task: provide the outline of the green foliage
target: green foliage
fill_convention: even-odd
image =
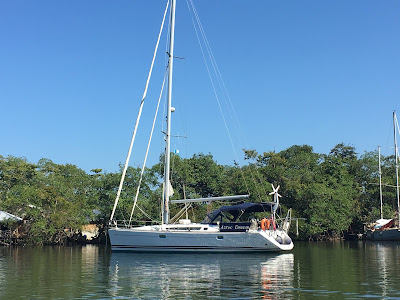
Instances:
[[[358,159],[354,147],[337,144],[328,155],[314,153],[312,147],[306,145],[300,146],[295,145],[278,153],[268,151],[259,156],[254,150],[245,151],[246,158],[254,161],[265,181],[281,185],[282,203],[284,207],[291,207],[294,212],[294,217],[307,218],[301,228],[301,238],[316,239],[327,239],[339,237],[352,226],[362,231],[362,223],[368,219],[372,222],[371,215],[367,213],[376,205],[376,193],[368,194],[371,181],[375,180],[376,172],[372,171],[379,165],[367,154]]]
[[[11,156],[0,161],[0,174],[1,196],[0,209],[7,211],[22,217],[28,221],[28,233],[29,241],[35,243],[53,243],[55,237],[67,229],[73,230],[80,230],[81,226],[91,220],[93,206],[89,200],[92,194],[92,178],[82,170],[73,165],[58,165],[47,159],[40,160],[37,165],[29,163],[24,159],[18,159]],[[62,243],[63,240],[56,240]]]
[[[177,155],[172,154],[171,182],[175,191],[173,198],[178,199],[229,195],[250,194],[250,201],[271,201],[271,184],[280,185],[281,203],[283,212],[292,207],[294,217],[305,218],[300,227],[301,239],[327,239],[339,237],[350,228],[362,230],[363,223],[371,221],[380,217],[378,158],[376,152],[368,152],[358,157],[354,147],[342,144],[335,145],[328,155],[315,153],[312,147],[307,145],[296,145],[280,152],[270,151],[259,154],[254,150],[243,150],[248,165],[220,166],[210,154],[196,154],[189,158],[182,158]],[[42,159],[36,164],[29,163],[26,159],[11,156],[5,157],[0,156],[0,209],[22,217],[27,221],[29,243],[61,243],[65,241],[69,232],[79,231],[82,225],[93,222],[107,224],[117,192],[122,172],[107,173],[99,169],[93,169],[88,173],[71,164],[59,165],[48,159]],[[160,210],[162,193],[163,157],[159,157],[161,162],[144,171],[137,204],[146,214],[139,212],[134,218],[143,221],[160,221]],[[382,157],[384,213],[385,218],[393,217],[397,208],[397,202],[394,188],[395,179],[394,156]],[[141,172],[139,168],[128,167],[115,219],[128,219],[131,212]],[[195,221],[201,221],[207,212],[214,208],[210,205],[198,205],[188,212],[190,218]],[[171,205],[171,215],[179,211],[182,205]]]

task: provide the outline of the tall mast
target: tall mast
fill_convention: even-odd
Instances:
[[[382,190],[382,180],[381,163],[380,146],[378,146],[378,153],[379,171],[379,179],[380,197],[380,219],[383,219],[383,207]]]
[[[398,123],[397,122],[396,112],[394,110],[393,114],[394,128],[394,134],[395,152],[395,159],[396,177],[396,182],[397,200],[397,205],[398,215],[399,227],[400,225],[400,213],[399,186],[398,166],[398,157],[397,144],[396,127]]]
[[[171,126],[171,112],[172,107],[171,103],[172,95],[172,77],[173,69],[174,47],[174,42],[175,20],[175,12],[176,0],[171,0],[171,20],[170,37],[169,54],[169,58],[168,91],[167,114],[166,142],[165,155],[164,182],[164,186],[163,213],[163,217],[162,224],[169,224],[169,209],[170,187],[170,148]]]

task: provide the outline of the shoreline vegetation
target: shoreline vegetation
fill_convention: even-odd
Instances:
[[[295,225],[290,229],[291,236],[301,240],[326,240],[339,239],[348,233],[363,232],[365,224],[379,218],[379,179],[377,150],[359,155],[354,147],[342,143],[337,145],[327,154],[315,153],[309,145],[294,145],[278,153],[273,151],[258,153],[254,150],[243,150],[247,165],[219,165],[210,154],[196,154],[186,159],[172,153],[171,183],[175,192],[172,199],[192,198],[225,195],[250,194],[250,202],[272,201],[268,195],[271,190],[270,183],[280,186],[282,214],[292,207],[292,217],[305,219],[300,221],[300,232],[297,238]],[[0,210],[19,216],[24,220],[16,223],[9,221],[0,223],[2,231],[10,230],[13,241],[18,244],[46,244],[101,243],[106,241],[106,229],[119,183],[121,172],[108,173],[96,168],[87,172],[72,164],[57,164],[48,159],[42,159],[35,163],[28,162],[25,158],[10,156],[4,157],[0,155]],[[134,223],[150,223],[159,220],[159,207],[161,203],[163,165],[161,156],[159,163],[145,170],[138,203],[146,215],[138,215]],[[394,156],[381,156],[384,208],[384,218],[393,218],[396,214],[395,175]],[[118,220],[126,219],[130,215],[141,169],[129,166],[116,215]],[[189,218],[199,222],[211,208],[210,205],[198,205],[189,211]],[[171,207],[171,216],[181,208]]]

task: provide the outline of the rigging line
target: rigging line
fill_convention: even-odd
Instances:
[[[222,76],[217,64],[216,60],[214,56],[210,45],[208,41],[207,37],[203,28],[199,17],[192,1],[191,0],[192,4],[194,13],[195,13],[197,22],[202,34],[203,39],[207,49],[211,62],[213,66],[214,72],[219,84],[220,88],[226,95],[228,106],[233,114],[235,120],[240,130],[241,137],[243,138],[246,144],[247,144],[244,133],[243,132],[238,118],[232,102],[231,100]],[[251,177],[254,183],[258,182],[255,177],[261,182],[262,182],[261,176],[257,169],[253,170],[249,167]],[[261,188],[263,193],[266,194],[265,185],[257,186],[256,190],[260,199],[261,199],[260,194],[258,188],[262,187]],[[246,179],[245,179],[243,170],[239,169],[241,173],[244,182],[247,185]],[[237,155],[235,147],[232,145],[233,150],[237,161],[239,156]],[[254,175],[255,172],[257,176]]]
[[[119,212],[120,210],[123,220],[122,221],[125,227],[126,225],[127,227],[128,223],[127,225],[125,215],[123,209],[122,210],[120,206],[119,208]]]
[[[234,146],[233,140],[227,123],[226,118],[223,112],[220,100],[218,96],[214,82],[212,78],[208,64],[204,55],[203,47],[201,45],[200,40],[199,43],[201,50],[206,66],[206,67],[211,83],[217,102],[225,127],[228,134],[228,137],[230,141],[236,160],[238,160],[238,156]],[[244,180],[245,185],[248,192],[249,194],[249,188],[246,181]],[[199,40],[198,34],[196,29],[195,29],[198,40]],[[243,179],[244,179],[243,173],[242,175]]]
[[[145,98],[147,94],[148,87],[152,73],[154,63],[156,56],[161,35],[163,30],[165,19],[168,10],[169,4],[168,0],[165,10],[161,26],[153,56],[147,80],[141,102],[138,114],[133,133],[130,145],[127,156],[122,175],[114,205],[110,219],[110,224],[112,220],[113,220],[116,208],[119,200],[125,177],[129,162],[134,142],[142,111],[144,103]]]
[[[207,38],[204,31],[199,18],[198,19],[199,27],[201,28],[204,40],[206,45],[209,52],[210,59],[213,64],[215,74],[219,81],[220,87],[222,91],[224,91],[227,97],[227,101],[231,109],[231,113],[232,113],[237,124],[239,128],[241,136],[243,139],[245,144],[249,144],[248,143],[244,134],[237,115],[227,89],[213,53],[210,46]],[[253,182],[257,182],[255,176],[262,183],[262,179],[260,173],[257,169],[253,170],[249,167],[251,177]],[[267,193],[264,185],[261,185],[261,189],[265,195]],[[244,170],[240,169],[244,181],[246,182],[243,171]],[[237,160],[237,154],[234,148],[236,158]],[[257,176],[254,175],[255,172]],[[257,192],[259,192],[258,190],[257,188]],[[259,198],[261,198],[259,194]]]
[[[143,210],[137,205],[137,207],[144,215],[145,216],[151,220],[152,221],[154,220],[150,217],[152,216],[150,216]],[[129,221],[129,225],[130,227],[130,223]]]
[[[217,65],[207,38],[204,30],[201,24],[200,19],[198,15],[195,7],[192,1],[193,0],[189,0],[194,14],[202,37],[208,54],[216,77],[219,83],[220,89],[224,90],[228,97],[228,102],[233,110],[234,112],[233,106],[228,94],[224,83],[222,79],[222,76]],[[209,69],[207,61],[205,57],[203,49],[195,23],[193,20],[193,24],[198,41],[206,66],[210,79],[219,108],[229,137],[236,160],[238,160],[238,156],[229,130],[225,116],[223,112],[219,98]],[[243,170],[241,168],[239,169],[247,190],[249,192],[248,184],[244,176]],[[254,175],[250,168],[250,173],[253,181],[256,182]],[[261,187],[265,195],[266,192],[263,185]],[[258,197],[262,199],[257,188]],[[262,181],[258,172],[256,172],[258,175],[260,181]],[[236,119],[238,119],[236,113],[235,115]],[[238,121],[236,122],[240,125]],[[244,133],[241,131],[242,135]]]
[[[132,217],[137,203],[139,192],[141,185],[146,164],[150,147],[153,134],[156,121],[158,113],[159,107],[163,92],[165,82],[167,73],[168,67],[164,75],[164,79],[162,85],[155,113],[151,130],[145,155],[145,156],[141,170],[141,172],[136,192],[132,209],[129,220],[129,226],[131,223]]]
[[[240,137],[244,143],[244,144],[248,145],[248,143],[245,135],[240,124],[240,122],[233,104],[218,66],[210,46],[204,30],[202,26],[199,17],[198,20],[199,26],[203,33],[203,38],[207,47],[209,50],[210,59],[213,63],[215,74],[219,81],[221,90],[225,93],[228,105],[236,123],[239,127]],[[249,168],[251,178],[254,183],[256,183],[258,178],[259,183],[263,181],[260,173],[257,168],[253,169]],[[258,194],[259,199],[261,200],[259,189],[260,187],[263,194],[267,194],[267,192],[264,185],[256,185],[256,190]],[[240,169],[241,174],[244,181],[246,182],[244,175],[243,169]],[[235,155],[237,160],[237,155],[235,150]]]
[[[206,67],[216,99],[225,125],[231,144],[233,148],[233,142],[227,123],[225,116],[223,112],[216,88],[213,80],[212,77],[208,63],[204,53],[204,50],[199,37],[198,31],[193,21],[193,24],[198,42],[201,50],[202,55],[206,65]],[[198,22],[200,32],[204,41],[205,37],[204,34],[204,30],[202,30],[201,24],[194,6],[193,2],[190,0],[191,2],[192,8],[196,18],[197,24]],[[210,55],[210,51],[207,46],[207,43],[205,42],[206,50],[207,50],[209,57]],[[215,73],[215,68],[212,60],[210,59],[212,65]],[[236,151],[233,149],[235,153],[236,158],[237,158]]]
[[[197,22],[202,35],[202,37],[212,64],[214,72],[219,84],[220,89],[225,93],[227,97],[227,101],[228,105],[233,113],[234,118],[240,129],[240,132],[243,138],[244,135],[239,122],[231,100],[228,93],[221,74],[210,46],[204,30],[202,26],[196,10],[193,3],[192,4],[194,13],[196,17]],[[255,178],[254,172],[256,173],[259,181],[262,182],[259,172],[257,170],[253,171],[252,168],[249,168],[251,177],[254,183],[258,181]],[[258,194],[258,196],[261,200],[259,189],[260,187],[263,191],[265,195],[266,193],[265,189],[263,185],[256,185],[256,191]],[[239,171],[249,193],[249,189],[247,183],[247,182],[244,176],[244,172],[240,167]],[[238,160],[238,156],[232,140],[232,139],[231,140],[232,147],[237,161]],[[222,109],[220,105],[221,114],[223,115]],[[227,127],[227,129],[229,135],[229,130]]]
[[[187,206],[186,207],[186,203],[185,206],[171,219],[171,223],[172,221],[173,223],[177,221],[183,214],[185,214],[186,211],[192,207],[192,204],[190,204]]]

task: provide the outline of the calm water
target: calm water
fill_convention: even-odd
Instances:
[[[111,253],[108,248],[101,246],[65,247],[0,247],[0,299],[7,299],[321,299],[400,299],[400,243],[341,242],[333,243],[297,243],[293,252],[277,254],[154,254]]]

